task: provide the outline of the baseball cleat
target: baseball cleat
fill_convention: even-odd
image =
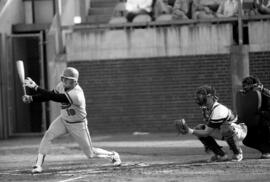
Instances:
[[[241,153],[239,154],[234,154],[232,158],[232,161],[238,162],[242,161],[243,157],[243,154]]]
[[[262,159],[270,159],[270,153],[262,153],[261,158]]]
[[[217,162],[228,161],[228,156],[225,154],[224,156],[218,155],[214,154],[216,155],[214,155],[207,161],[210,162]]]
[[[41,173],[42,171],[42,167],[37,165],[35,165],[34,167],[33,165],[32,173]]]
[[[242,161],[243,157],[243,153],[241,149],[240,148],[240,153],[238,154],[234,154],[232,158],[232,161],[238,162]]]
[[[121,160],[119,154],[117,152],[113,152],[112,161],[113,165],[116,166],[120,166],[121,164]]]

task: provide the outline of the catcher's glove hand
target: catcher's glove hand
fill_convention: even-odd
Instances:
[[[175,126],[178,133],[179,134],[183,134],[184,135],[189,133],[189,128],[186,123],[185,119],[179,119],[181,120],[176,120],[175,122]]]

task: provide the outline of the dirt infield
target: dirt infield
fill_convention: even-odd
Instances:
[[[31,167],[35,161],[38,145],[40,141],[41,137],[29,138],[16,138],[0,141],[0,181],[45,181],[49,182],[56,181],[62,182],[79,181],[99,181],[103,182],[112,181],[151,181],[189,181],[199,182],[206,181],[226,181],[230,182],[235,181],[269,181],[270,177],[270,160],[257,159],[261,156],[257,151],[249,148],[243,147],[244,155],[245,159],[241,162],[232,162],[206,163],[211,154],[205,154],[201,144],[195,137],[177,136],[174,134],[159,134],[139,135],[125,134],[127,135],[105,136],[93,136],[93,142],[95,146],[110,150],[115,150],[120,153],[123,163],[121,167],[113,167],[109,161],[98,159],[94,159],[88,160],[83,154],[76,143],[74,143],[70,137],[64,137],[55,141],[51,148],[50,155],[47,156],[44,166],[44,173],[33,175],[30,173]],[[225,143],[221,142],[220,143],[230,155],[231,154]]]

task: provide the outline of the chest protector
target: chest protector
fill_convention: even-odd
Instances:
[[[260,91],[256,90],[253,90],[246,93],[239,91],[236,95],[236,108],[238,116],[238,121],[241,122],[245,123],[246,125],[251,127],[254,126],[258,126],[258,124],[260,121],[260,115],[259,111],[261,107],[262,101],[262,96]]]

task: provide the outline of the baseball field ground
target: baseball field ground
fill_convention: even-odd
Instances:
[[[33,181],[60,182],[84,182],[88,181],[95,182],[119,181],[123,182],[144,181],[150,182],[154,181],[163,182],[174,182],[178,181],[185,182],[214,182],[218,181],[223,182],[255,182],[265,182],[270,180],[270,160],[260,159],[260,153],[252,149],[242,146],[244,153],[244,160],[240,162],[218,162],[208,163],[207,161],[212,154],[205,154],[202,144],[193,136],[187,136],[177,135],[173,133],[161,133],[136,135],[132,134],[92,136],[94,146],[117,151],[121,156],[122,162],[122,166],[118,167],[113,167],[109,160],[97,159],[87,159],[78,146],[69,136],[62,137],[56,140],[51,147],[50,154],[46,158],[43,168],[44,172],[40,174],[31,175],[31,166],[34,164],[41,136],[37,137],[14,137],[10,139],[0,141],[0,181],[22,181],[29,182]],[[230,157],[231,153],[224,142],[218,143],[223,146]]]

